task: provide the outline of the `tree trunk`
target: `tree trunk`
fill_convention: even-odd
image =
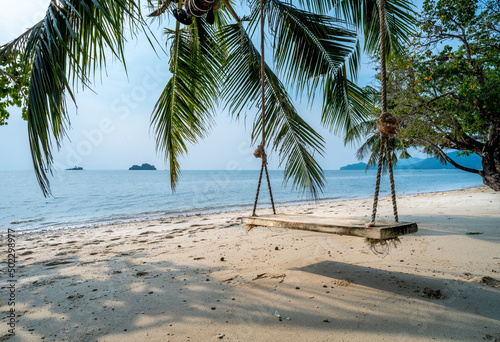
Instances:
[[[496,191],[500,191],[500,174],[499,170],[496,166],[495,160],[493,158],[489,158],[489,156],[483,157],[482,160],[483,171],[479,174],[483,177],[483,184],[487,186]]]

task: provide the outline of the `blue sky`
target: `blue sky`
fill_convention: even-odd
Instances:
[[[139,38],[130,40],[126,46],[128,78],[121,63],[111,60],[101,80],[96,80],[93,89],[95,93],[89,90],[81,91],[77,94],[77,108],[68,100],[71,116],[71,129],[54,159],[56,170],[78,165],[86,169],[105,170],[115,170],[126,169],[133,164],[152,163],[159,169],[167,168],[162,155],[156,153],[154,136],[150,128],[150,115],[156,101],[168,80],[168,57],[160,52],[160,56],[156,55],[147,40]],[[183,170],[198,169],[227,170],[260,168],[260,159],[253,158],[254,147],[250,146],[251,125],[255,112],[249,112],[247,122],[233,120],[221,108],[211,134],[198,144],[190,147],[188,155],[180,161]],[[29,149],[26,122],[21,119],[20,110],[12,109],[8,125],[0,127],[0,170],[31,170],[32,164]],[[3,3],[0,15],[0,44],[6,43],[19,35],[44,16],[49,0],[24,0],[20,2]],[[320,126],[320,100],[311,108],[304,102],[295,101],[298,111],[326,140],[326,157],[318,160],[324,169],[337,169],[344,165],[357,162],[354,156],[356,147],[345,147],[341,139]],[[358,80],[360,85],[366,85],[373,81],[374,69],[364,55]],[[279,157],[275,152],[269,156],[271,170],[278,168]],[[165,42],[156,24],[152,24],[153,29],[161,43]],[[162,23],[168,25],[168,19]]]

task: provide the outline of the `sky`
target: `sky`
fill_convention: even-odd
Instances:
[[[168,56],[161,52],[157,56],[145,38],[140,36],[136,39],[129,39],[125,52],[128,76],[120,62],[110,60],[106,69],[93,85],[92,90],[79,91],[76,96],[77,107],[68,99],[68,105],[71,121],[71,127],[59,150],[54,155],[55,170],[78,166],[91,170],[125,170],[134,164],[150,163],[161,169],[168,169],[164,156],[156,151],[154,135],[150,127],[150,114],[168,79]],[[228,112],[221,109],[217,115],[214,127],[206,138],[195,145],[190,145],[188,155],[180,159],[181,169],[186,170],[245,170],[260,169],[261,160],[253,157],[254,146],[250,145],[251,123],[258,110],[248,113],[247,121],[236,121],[230,118]],[[0,126],[0,170],[33,170],[29,147],[26,121],[22,120],[19,108],[12,108],[8,125]],[[344,146],[343,140],[320,125],[321,101],[320,96],[312,107],[305,102],[295,101],[296,108],[301,116],[325,138],[326,153],[324,158],[318,157],[318,161],[324,170],[335,170],[344,165],[359,162],[355,157],[356,146]],[[9,42],[44,17],[49,0],[26,0],[15,2],[2,0],[2,10],[0,14],[0,45]],[[367,57],[363,55],[361,68],[358,78],[358,85],[373,84],[374,69]],[[269,169],[279,169],[279,158],[277,153],[268,151]],[[166,42],[155,22],[151,27],[162,45]],[[163,24],[169,24],[167,19]]]

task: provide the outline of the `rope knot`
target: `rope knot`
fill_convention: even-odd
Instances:
[[[392,136],[396,134],[398,130],[397,123],[397,119],[392,115],[386,112],[382,113],[377,124],[377,127],[380,132],[384,135],[388,136]]]
[[[254,156],[257,158],[262,158],[263,162],[266,163],[267,163],[267,156],[265,152],[264,145],[260,144],[262,145],[258,145],[257,149],[254,152]]]

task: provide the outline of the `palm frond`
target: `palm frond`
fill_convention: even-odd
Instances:
[[[374,133],[368,137],[363,145],[356,151],[356,156],[359,160],[364,159],[370,152],[370,156],[367,165],[367,170],[371,167],[377,167],[378,163],[379,156],[380,150],[380,142],[381,144],[380,134]],[[398,159],[398,152],[400,155],[400,159],[404,159],[403,156],[407,156],[411,157],[408,152],[406,147],[403,144],[401,140],[396,137],[392,137],[388,139],[391,152],[391,159],[393,167],[397,166]],[[388,170],[388,162],[387,155],[384,153],[382,162],[383,172],[385,174]]]
[[[20,53],[30,72],[28,106],[27,115],[29,140],[33,163],[38,181],[44,195],[50,195],[50,184],[46,171],[52,172],[53,154],[53,143],[58,147],[70,123],[68,113],[66,100],[67,96],[75,103],[74,90],[78,85],[89,86],[89,77],[95,77],[97,71],[106,65],[106,53],[111,53],[123,61],[123,49],[125,26],[133,32],[143,23],[140,17],[140,7],[136,1],[118,0],[114,1],[96,0],[51,0],[44,19],[13,41],[0,47],[0,56],[15,53]]]
[[[366,137],[376,133],[377,129],[377,118],[372,120],[368,120],[361,122],[357,125],[353,127],[348,131],[346,133],[344,139],[344,146],[349,144],[352,146],[363,141]]]
[[[356,74],[359,64],[359,49],[355,31],[347,29],[345,21],[299,9],[282,1],[276,0],[268,0],[266,16],[270,27],[274,34],[274,47],[276,64],[279,71],[283,71],[288,83],[293,83],[300,93],[307,84],[309,91],[309,97],[311,98],[324,75],[333,73],[345,63],[349,63],[351,72]]]
[[[335,1],[327,0],[297,0],[296,2],[303,8],[309,9],[308,10],[319,14],[323,14],[327,13],[334,7]]]
[[[285,183],[292,180],[293,188],[298,188],[304,191],[308,190],[310,195],[316,198],[324,185],[324,174],[314,157],[315,154],[323,155],[324,149],[324,140],[297,113],[283,85],[266,63],[265,69],[266,129],[266,137],[267,145],[271,145],[280,154],[280,163],[284,163]],[[223,93],[232,115],[238,117],[251,108],[260,108],[259,94],[260,90],[260,54],[253,44],[244,28],[237,24],[226,26],[223,33],[224,41],[230,53],[225,67],[231,77],[225,81]],[[260,115],[256,115],[252,136],[254,141],[259,139],[263,122]]]
[[[323,125],[336,133],[342,132],[353,134],[361,122],[371,117],[373,105],[373,98],[370,90],[361,88],[347,78],[347,72],[345,66],[338,70],[336,74],[331,74],[327,75],[324,88],[323,107],[321,121]]]
[[[380,40],[379,41],[380,31],[380,24],[378,12],[378,4],[377,0],[339,0],[335,2],[335,7],[338,15],[345,17],[348,22],[354,24],[363,32],[365,41],[364,50],[371,54],[379,52]],[[409,43],[412,35],[415,31],[415,7],[410,0],[385,0],[386,26],[386,52],[388,57],[392,53],[398,54],[402,52],[405,44]]]
[[[366,139],[364,143],[360,146],[356,152],[356,157],[358,160],[362,160],[373,153],[374,152],[377,154],[372,156],[371,155],[370,160],[375,160],[375,167],[378,156],[378,148],[380,148],[379,141],[380,143],[380,138],[378,134],[370,134]],[[372,164],[369,165],[372,166]]]
[[[179,158],[187,153],[187,143],[193,144],[206,135],[212,125],[214,108],[218,97],[219,75],[221,56],[217,51],[216,37],[212,30],[202,18],[196,18],[191,26],[181,29],[178,22],[175,30],[166,30],[166,34],[171,42],[170,62],[172,75],[155,106],[152,115],[152,125],[156,138],[157,151],[164,153],[165,158],[169,165],[171,186],[172,190],[175,190],[180,172]]]

